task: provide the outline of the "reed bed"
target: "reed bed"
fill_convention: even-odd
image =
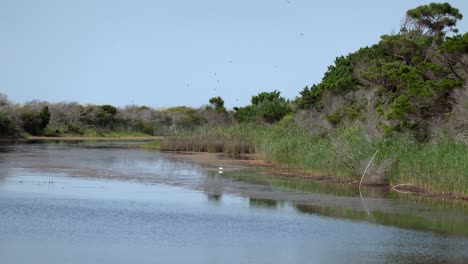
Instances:
[[[210,152],[214,153],[243,154],[247,154],[258,153],[258,147],[260,144],[262,136],[268,132],[268,127],[263,127],[259,128],[257,125],[249,124],[238,124],[240,125],[218,126],[210,128],[206,128],[191,132],[186,132],[176,137],[166,137],[161,143],[161,150],[178,151]]]
[[[254,153],[258,154],[267,161],[288,167],[301,172],[313,174],[319,176],[331,176],[348,180],[358,180],[375,151],[380,150],[366,176],[367,184],[410,184],[424,190],[445,193],[468,194],[468,146],[462,143],[456,143],[449,139],[437,142],[418,143],[402,136],[397,138],[387,139],[378,139],[367,137],[361,128],[357,127],[340,128],[325,136],[319,136],[311,134],[307,130],[292,123],[281,122],[276,125],[241,124],[214,127],[183,134],[176,137],[165,138],[161,143],[161,150],[208,152],[220,152],[234,154]]]

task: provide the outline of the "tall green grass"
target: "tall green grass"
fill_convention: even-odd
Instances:
[[[218,126],[207,129],[201,129],[196,131],[186,132],[181,134],[176,137],[166,137],[161,143],[161,150],[182,151],[211,152],[222,152],[232,154],[239,154],[258,153],[258,146],[259,146],[263,136],[268,132],[268,128],[266,127],[250,124],[237,124],[239,125],[222,126]]]
[[[385,182],[393,185],[400,184],[411,184],[428,191],[468,194],[468,146],[448,139],[437,143],[418,143],[402,136],[390,139],[374,139],[366,136],[360,127],[340,128],[325,136],[318,136],[310,133],[305,129],[296,125],[291,119],[286,118],[276,125],[239,124],[227,126],[220,126],[188,133],[178,137],[166,138],[161,143],[161,150],[216,152],[222,152],[234,154],[249,153],[257,153],[267,161],[319,176],[331,176],[349,180],[359,180],[360,176],[375,150],[379,148],[379,152],[366,177],[377,179],[380,183]]]
[[[394,185],[399,184],[411,184],[423,189],[436,192],[459,193],[468,194],[468,146],[462,143],[456,143],[452,140],[447,139],[443,141],[435,143],[416,143],[406,139],[396,139],[381,145],[382,149],[380,160],[392,160],[392,167],[390,171],[390,183]]]
[[[372,143],[360,136],[359,129],[355,128],[340,130],[326,137],[319,137],[312,135],[304,129],[294,125],[284,127],[278,126],[272,128],[262,143],[261,148],[262,155],[269,161],[284,165],[310,173],[322,176],[334,176],[344,178],[354,178],[358,176],[362,170],[362,161],[366,159],[372,155],[373,149]]]

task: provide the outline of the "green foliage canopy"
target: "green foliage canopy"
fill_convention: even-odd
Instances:
[[[217,96],[218,97],[213,97],[209,100],[210,106],[210,108],[215,110],[216,112],[221,113],[226,113],[226,109],[224,106],[224,101],[221,97]]]
[[[15,127],[16,127],[15,123],[11,120],[9,119],[7,115],[1,112],[0,113],[0,136],[5,137],[10,137],[15,135],[16,134],[16,130]]]
[[[289,102],[283,97],[282,97],[280,92],[276,90],[272,92],[262,92],[257,95],[253,96],[251,100],[251,105],[242,108],[238,108],[234,116],[239,122],[263,121],[267,123],[272,123],[276,122],[280,120],[286,115],[292,112],[292,109]]]
[[[24,109],[22,114],[20,116],[22,120],[24,130],[32,135],[42,135],[45,127],[47,126],[50,120],[50,113],[48,107],[49,106],[44,106],[39,113],[29,109]]]
[[[339,94],[343,94],[356,89],[361,85],[360,81],[356,77],[354,73],[354,65],[355,61],[354,54],[349,54],[351,55],[336,57],[334,65],[330,65],[325,73],[321,83],[312,85],[309,89],[308,85],[300,92],[300,96],[294,100],[299,109],[308,109],[314,107],[320,108],[320,99],[322,95],[326,93]]]
[[[421,34],[434,36],[438,38],[443,37],[448,32],[452,32],[457,33],[458,31],[455,27],[458,20],[462,19],[462,15],[457,8],[452,7],[450,4],[445,2],[446,3],[431,3],[428,5],[422,5],[407,11],[407,22],[403,29],[405,33],[409,31],[415,30],[421,33]]]

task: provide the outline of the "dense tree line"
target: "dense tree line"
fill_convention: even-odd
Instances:
[[[0,137],[12,137],[29,134],[51,136],[70,135],[97,134],[110,131],[127,132],[137,132],[149,135],[165,135],[176,134],[182,131],[197,129],[197,127],[232,122],[232,112],[227,112],[223,105],[222,99],[218,98],[212,102],[212,106],[202,107],[196,109],[184,106],[164,109],[157,109],[145,106],[134,106],[117,107],[110,105],[84,105],[74,102],[51,103],[42,101],[33,101],[22,104],[16,104],[9,102],[6,95],[0,94]]]
[[[295,101],[298,108],[311,112],[322,113],[322,117],[335,126],[345,121],[360,118],[366,121],[373,119],[375,129],[386,135],[396,132],[410,132],[419,140],[427,140],[434,128],[434,124],[440,125],[440,119],[448,120],[458,105],[466,105],[466,81],[468,74],[468,33],[448,36],[449,33],[457,33],[456,24],[462,17],[459,10],[446,3],[433,3],[408,10],[399,32],[391,35],[383,35],[380,42],[370,47],[366,47],[348,55],[336,58],[334,65],[330,66],[325,74],[321,83],[304,88]],[[467,134],[466,125],[459,132]],[[460,114],[466,114],[462,108]]]

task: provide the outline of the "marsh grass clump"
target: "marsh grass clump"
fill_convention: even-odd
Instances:
[[[427,191],[433,192],[456,193],[468,194],[468,145],[456,142],[452,139],[445,139],[444,141],[419,144],[403,138],[400,138],[380,144],[383,153],[380,158],[381,162],[387,160],[393,160],[390,170],[390,182],[392,185],[403,184],[410,184]]]
[[[214,152],[233,154],[246,154],[257,153],[260,139],[267,130],[259,129],[257,124],[237,124],[236,125],[211,127],[183,133],[176,137],[167,137],[162,140],[161,147],[162,150],[177,151]]]
[[[311,173],[322,176],[335,176],[345,178],[350,178],[357,177],[362,170],[362,163],[366,160],[373,149],[372,143],[363,137],[360,128],[354,127],[339,129],[333,133],[325,137],[320,137],[312,135],[306,130],[296,125],[286,127],[277,126],[272,130],[261,147],[267,160],[299,169],[305,172]]]

